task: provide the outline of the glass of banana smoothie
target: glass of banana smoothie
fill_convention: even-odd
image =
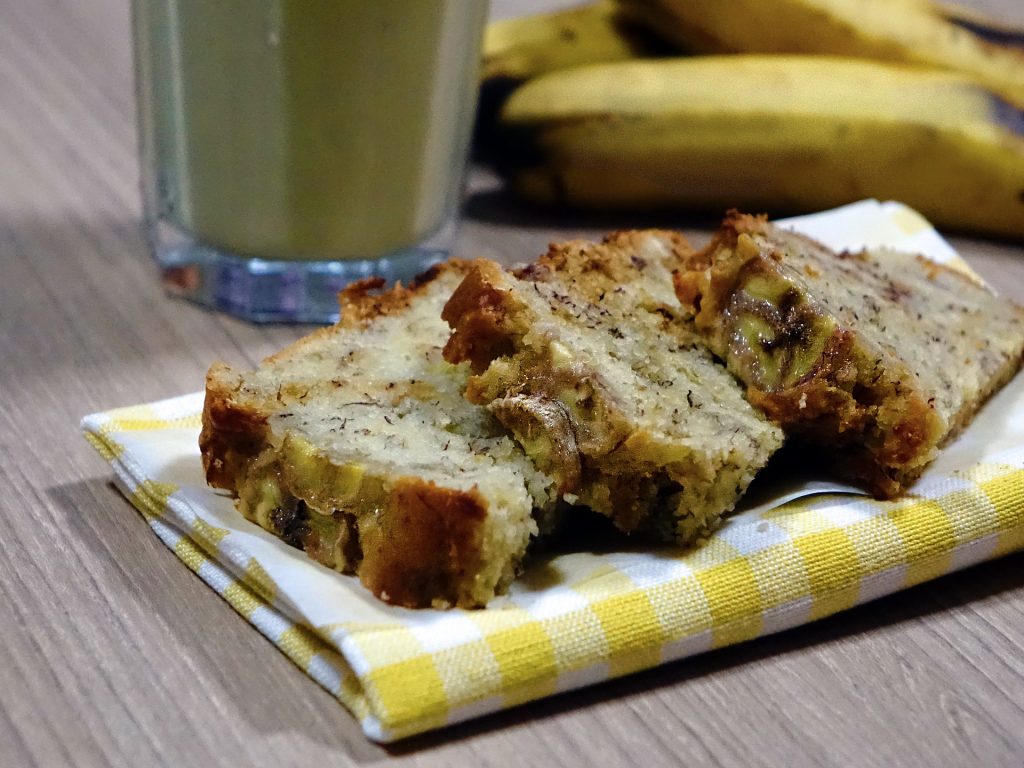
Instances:
[[[351,280],[373,276],[406,280],[444,255],[458,208],[475,101],[479,48],[488,5],[482,0],[133,0],[144,228],[169,290],[201,303],[251,320],[325,322],[337,318],[337,291]]]

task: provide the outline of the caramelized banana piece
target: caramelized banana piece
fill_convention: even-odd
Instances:
[[[861,483],[880,498],[898,494],[919,476],[941,445],[961,430],[985,399],[1017,371],[1024,348],[1024,312],[965,275],[913,255],[898,253],[835,253],[813,240],[769,225],[764,219],[732,213],[709,246],[692,257],[687,270],[675,273],[675,287],[680,301],[694,313],[696,327],[710,348],[747,387],[747,398],[793,435],[822,447],[838,474]]]

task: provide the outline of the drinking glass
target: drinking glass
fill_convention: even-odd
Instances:
[[[255,321],[329,322],[337,318],[337,291],[351,280],[373,276],[406,280],[446,255],[459,205],[475,104],[480,43],[488,5],[482,0],[133,0],[133,10],[144,223],[147,237],[169,290],[211,307]]]

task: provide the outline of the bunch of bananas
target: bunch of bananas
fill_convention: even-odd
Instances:
[[[587,208],[678,207],[715,209],[736,206],[777,214],[818,209],[866,197],[902,200],[946,228],[1024,238],[1024,32],[1002,27],[978,15],[925,0],[602,0],[570,11],[495,23],[485,39],[484,83],[518,84],[505,102],[493,132],[501,150],[495,154],[514,189],[531,200]],[[673,56],[651,57],[665,52],[666,45],[676,47]]]

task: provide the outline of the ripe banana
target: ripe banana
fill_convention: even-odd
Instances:
[[[481,86],[474,132],[474,149],[478,158],[485,159],[501,150],[495,144],[494,129],[500,110],[511,92],[523,82],[544,73],[586,64],[618,61],[675,52],[634,19],[630,20],[614,0],[599,0],[590,4],[564,11],[539,14],[493,22],[485,30],[481,67]]]
[[[548,72],[580,65],[632,59],[665,50],[665,44],[657,42],[653,35],[627,19],[615,0],[599,0],[593,3],[563,11],[502,20],[490,23],[485,31],[480,78],[484,83],[495,80],[510,80],[518,83]]]
[[[776,213],[815,210],[869,197],[900,200],[916,208],[941,226],[1024,238],[1024,114],[965,75],[939,70],[834,57],[733,55],[628,62],[586,67],[555,73],[531,81],[512,95],[502,116],[506,163],[503,169],[521,195],[536,201],[602,209],[636,207],[720,209],[733,206]]]
[[[1024,49],[1024,27],[994,19],[976,9],[960,5],[954,2],[937,2],[936,6],[938,13],[947,20],[965,29],[986,41],[1000,45]]]
[[[967,73],[1024,107],[1024,52],[1009,45],[998,45],[987,41],[946,17],[950,12],[927,0],[698,0],[622,0],[638,15],[646,18],[653,30],[689,49],[709,53],[815,53],[881,60],[911,62]]]

